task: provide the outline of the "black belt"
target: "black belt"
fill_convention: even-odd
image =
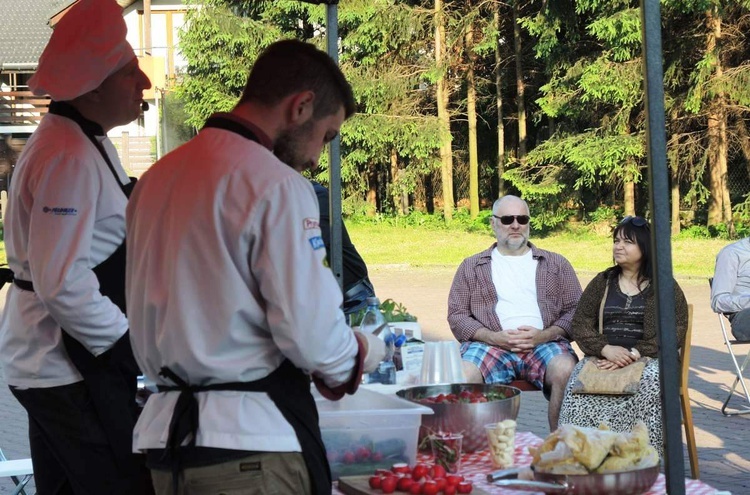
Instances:
[[[34,292],[34,287],[32,282],[19,279],[15,278],[12,279],[13,284],[17,286],[19,288],[25,291]]]

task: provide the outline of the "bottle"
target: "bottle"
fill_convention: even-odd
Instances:
[[[393,359],[395,348],[395,337],[387,324],[383,315],[380,311],[380,303],[378,297],[367,297],[367,308],[362,320],[360,327],[362,332],[367,332],[374,333],[386,343],[386,354],[376,370],[363,378],[363,383],[371,383],[396,384],[396,369]]]

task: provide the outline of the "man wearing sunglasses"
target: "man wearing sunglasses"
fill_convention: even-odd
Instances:
[[[551,432],[556,429],[565,386],[577,360],[569,341],[569,333],[574,312],[582,292],[578,279],[570,263],[561,255],[540,249],[529,242],[529,209],[526,202],[515,196],[507,195],[494,202],[491,223],[497,241],[490,248],[464,260],[455,275],[448,300],[448,321],[452,331],[461,344],[464,371],[467,382],[488,383],[509,383],[516,379],[525,379],[544,391],[549,401],[548,419]]]

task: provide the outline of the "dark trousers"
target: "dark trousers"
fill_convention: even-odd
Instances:
[[[731,331],[735,338],[736,339],[742,341],[750,341],[750,309],[745,309],[737,313],[735,313],[730,317],[731,327]]]
[[[117,465],[113,452],[113,448],[132,450],[132,445],[110,446],[104,431],[104,426],[94,410],[89,392],[83,382],[58,387],[29,389],[24,390],[11,387],[11,391],[28,413],[29,436],[34,475],[38,495],[137,495],[153,493],[149,473],[145,466],[145,456],[132,454],[132,464],[127,466]]]

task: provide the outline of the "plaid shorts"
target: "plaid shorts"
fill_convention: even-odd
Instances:
[[[531,352],[515,353],[481,342],[465,342],[461,344],[462,359],[476,365],[482,373],[485,383],[492,384],[506,384],[517,379],[524,379],[530,382],[539,389],[543,389],[546,368],[553,358],[559,355],[567,353],[577,361],[577,357],[567,339],[549,342],[536,346]]]

